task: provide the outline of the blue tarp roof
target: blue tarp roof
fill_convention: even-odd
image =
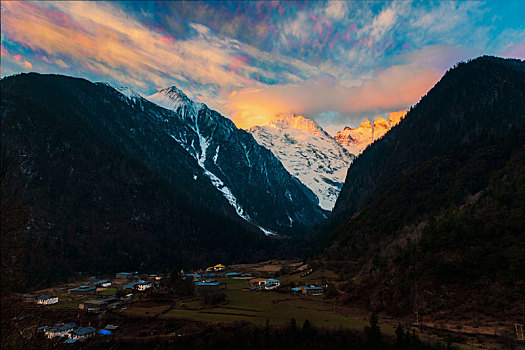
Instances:
[[[293,287],[295,288],[291,288],[291,290],[297,292],[301,291],[301,289],[297,287]]]
[[[233,276],[240,275],[239,273],[235,272],[229,272],[231,273],[226,273],[225,276]]]
[[[112,332],[108,330],[103,329],[97,332],[100,334],[105,335],[111,335],[112,333]]]
[[[301,288],[308,290],[320,290],[324,289],[322,287],[312,286],[302,286]]]
[[[65,342],[63,343],[70,344],[74,343],[80,339],[77,338],[73,338],[65,340]]]
[[[209,285],[211,286],[215,286],[221,284],[218,282],[197,282],[197,285],[200,286],[205,286]]]
[[[271,283],[280,283],[280,281],[276,279],[267,279],[264,281]]]
[[[37,298],[39,299],[46,300],[51,298],[51,296],[47,295],[42,295]]]
[[[81,288],[72,289],[72,291],[79,292],[84,292],[89,291],[96,290],[96,288],[86,286],[82,286]]]
[[[118,273],[115,274],[119,275],[131,275],[131,273],[127,272],[122,272]]]

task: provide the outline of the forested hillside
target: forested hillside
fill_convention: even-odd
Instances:
[[[367,149],[350,167],[345,184],[325,232],[330,238],[324,256],[352,281],[346,286],[353,298],[364,299],[374,308],[406,313],[416,309],[429,312],[470,303],[487,312],[516,312],[517,303],[523,296],[525,217],[524,191],[525,187],[525,65],[524,61],[482,57],[466,63],[461,63],[447,72],[441,80],[407,115],[401,123]]]

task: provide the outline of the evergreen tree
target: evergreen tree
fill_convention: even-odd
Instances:
[[[378,317],[377,312],[374,311],[370,318],[370,325],[364,328],[368,349],[381,349],[382,345],[382,335],[378,321]]]
[[[297,329],[297,325],[296,320],[292,317],[290,321],[290,328],[292,332],[295,332]]]

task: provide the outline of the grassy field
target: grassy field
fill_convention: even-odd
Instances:
[[[117,291],[117,288],[108,288],[108,289],[100,291],[100,293],[99,294],[103,296],[111,296],[116,295]]]
[[[351,313],[346,309],[336,306],[334,312],[334,305],[322,296],[308,297],[298,297],[288,294],[269,292],[242,291],[242,287],[248,287],[248,282],[244,280],[224,279],[218,280],[227,284],[226,294],[228,301],[227,305],[221,305],[217,307],[206,307],[198,299],[185,304],[184,308],[175,308],[161,315],[162,318],[189,318],[197,320],[212,322],[226,322],[245,321],[261,325],[265,325],[267,319],[271,325],[288,325],[292,317],[296,320],[297,324],[301,325],[307,319],[314,325],[321,327],[340,327],[356,329],[362,329],[368,322],[368,314]],[[285,277],[292,279],[299,276],[289,275]],[[392,333],[391,326],[384,330]],[[300,280],[305,281],[304,277]]]

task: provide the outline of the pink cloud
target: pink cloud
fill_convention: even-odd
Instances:
[[[525,41],[523,41],[516,44],[511,45],[505,48],[502,53],[501,55],[502,57],[513,58],[525,59]]]
[[[13,57],[15,61],[19,62],[21,59],[21,55],[19,54],[15,55]]]
[[[9,53],[7,49],[5,48],[3,44],[1,44],[1,56],[5,56],[9,55]]]
[[[27,69],[32,69],[33,67],[31,63],[29,61],[25,60],[24,63],[24,67]]]

